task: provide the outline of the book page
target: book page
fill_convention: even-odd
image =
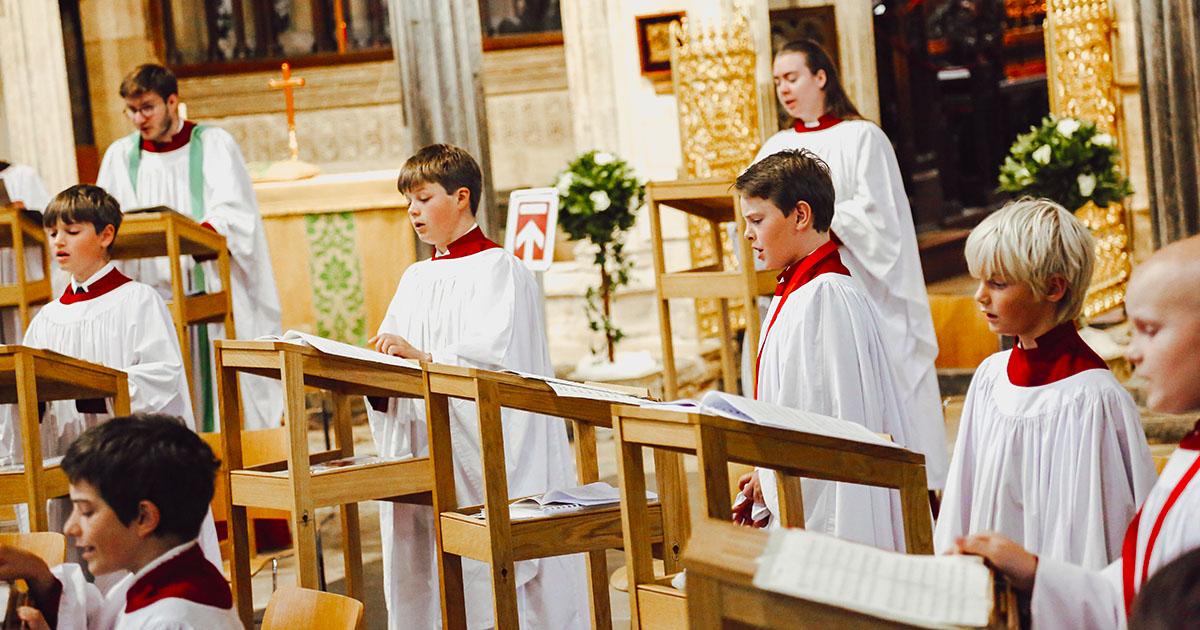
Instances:
[[[541,375],[511,370],[503,370],[504,373],[512,374],[525,378],[544,382],[549,385],[556,394],[561,397],[589,399],[637,406],[646,403],[645,399],[602,387]]]
[[[280,340],[286,342],[300,341],[323,353],[340,357],[357,359],[379,364],[416,369],[420,369],[420,364],[414,360],[388,355],[369,349],[348,344],[293,330],[289,330]]]
[[[993,605],[991,572],[977,556],[917,556],[885,551],[803,530],[778,529],[773,531],[759,563],[753,582],[759,588],[920,627],[937,629],[986,628]]]
[[[812,434],[838,438],[876,445],[901,448],[896,444],[883,438],[858,423],[777,405],[717,391],[709,391],[702,399],[702,409],[725,417]]]

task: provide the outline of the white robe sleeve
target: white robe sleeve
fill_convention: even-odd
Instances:
[[[138,284],[133,295],[139,306],[128,311],[131,315],[128,323],[130,330],[126,338],[134,344],[128,365],[122,368],[128,375],[131,405],[131,411],[135,413],[163,413],[182,417],[192,430],[196,429],[186,382],[181,352],[170,314],[161,298],[150,287]]]
[[[860,134],[854,192],[850,198],[837,200],[831,228],[875,278],[888,278],[898,264],[902,248],[901,239],[891,236],[904,233],[900,222],[902,218],[911,223],[911,211],[903,194],[903,183],[893,149],[881,130],[872,125],[869,132]]]
[[[990,398],[991,384],[990,379],[985,385],[982,375],[990,372],[990,362],[1008,357],[1007,353],[997,353],[985,359],[976,370],[968,389],[961,412],[959,427],[942,502],[934,531],[933,544],[935,554],[950,553],[958,538],[970,533],[970,497],[975,486],[976,462],[979,456],[973,430],[976,417],[985,412],[987,403]]]
[[[63,587],[59,603],[56,630],[86,630],[99,628],[105,601],[104,597],[96,586],[86,580],[80,565],[72,563],[65,563],[51,568],[51,572]]]
[[[4,182],[11,201],[21,201],[29,210],[43,210],[51,198],[36,171],[30,166],[18,164],[12,164],[0,173],[0,177]]]
[[[261,226],[261,221],[249,174],[239,148],[229,133],[217,127],[206,127],[200,134],[204,147],[205,212],[201,222],[209,223],[217,232],[225,236],[230,253],[233,258],[252,256],[255,252]]]
[[[1125,630],[1126,620],[1121,582],[1121,560],[1116,561],[1100,572],[1086,570],[1078,566],[1048,558],[1039,558],[1031,605],[1034,630]]]

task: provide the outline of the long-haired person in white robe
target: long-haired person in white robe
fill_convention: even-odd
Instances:
[[[735,182],[747,227],[746,236],[757,256],[770,268],[784,268],[769,308],[757,358],[757,399],[862,424],[873,431],[890,434],[899,445],[910,445],[911,427],[873,303],[841,260],[839,247],[830,239],[829,224],[836,215],[833,190],[826,165],[809,151],[787,150],[767,157],[747,169]],[[901,507],[897,491],[853,484],[805,479],[802,488],[806,528],[889,550],[905,550]],[[744,478],[743,492],[757,496],[756,485],[773,516],[779,515],[775,477],[770,471],[758,470]]]
[[[1062,206],[1046,199],[1021,199],[990,215],[972,232],[965,246],[970,273],[981,281],[975,296],[992,332],[1017,337],[1016,348],[990,356],[978,367],[968,391],[934,539],[935,551],[950,551],[959,537],[977,531],[995,530],[1040,555],[1098,570],[1120,556],[1125,529],[1157,477],[1134,399],[1078,335],[1074,322],[1082,308],[1094,266],[1094,242],[1086,227]]]
[[[933,491],[944,487],[949,458],[942,407],[934,364],[938,349],[919,254],[912,215],[893,148],[880,127],[862,117],[846,94],[827,52],[810,40],[797,40],[786,45],[776,54],[773,71],[776,92],[782,106],[796,120],[794,127],[777,132],[765,142],[754,161],[784,149],[808,149],[828,164],[835,192],[836,211],[831,227],[845,265],[864,287],[879,311],[879,322],[896,374],[902,402],[912,420],[910,431],[911,448],[925,454],[928,486]]]
[[[401,171],[398,187],[410,199],[409,216],[418,237],[436,247],[433,259],[414,263],[405,271],[378,334],[370,341],[381,352],[420,360],[492,370],[509,369],[545,375],[553,375],[535,281],[520,261],[485,237],[474,220],[482,178],[476,161],[461,148],[431,144],[410,157]],[[385,594],[391,630],[422,630],[441,626],[432,510],[428,507],[386,502],[380,504]],[[575,485],[571,457],[563,420],[504,408],[502,414],[509,494],[515,498]],[[590,626],[583,557],[575,555],[517,562],[516,577],[521,628],[580,629]],[[391,398],[368,414],[378,453],[394,457],[420,457],[428,455],[427,421],[423,401]],[[483,504],[484,483],[475,403],[452,399],[450,407],[457,495],[460,505]],[[463,559],[468,626],[473,629],[493,626],[490,573],[482,563]]]
[[[154,290],[123,275],[108,258],[108,250],[121,224],[120,206],[98,186],[76,185],[58,194],[47,207],[44,216],[53,257],[62,270],[72,277],[63,295],[40,310],[31,323],[23,343],[125,371],[128,377],[131,410],[136,413],[157,413],[180,417],[190,428],[195,429],[190,398],[179,345],[167,306]],[[111,417],[110,408],[68,401],[49,401],[41,420],[42,451],[45,458],[63,455],[70,444],[87,429]],[[21,428],[14,405],[0,406],[0,464],[22,463]],[[206,555],[219,567],[220,557],[215,527],[210,515],[200,538]],[[69,501],[52,499],[49,514],[52,528],[60,532],[70,508]]]
[[[1067,562],[1032,554],[1004,536],[990,532],[974,534],[957,542],[960,551],[984,556],[1019,588],[1032,589],[1032,620],[1034,629],[1076,629],[1113,630],[1126,628],[1126,617],[1141,586],[1153,573],[1184,553],[1200,546],[1200,422],[1191,433],[1182,440],[1126,531],[1120,558],[1101,571],[1091,571]],[[1144,381],[1148,406],[1155,411],[1175,414],[1196,413],[1200,408],[1200,297],[1192,288],[1200,285],[1200,237],[1192,237],[1164,247],[1136,269],[1127,290],[1126,307],[1134,332],[1126,355]]]
[[[124,79],[119,90],[136,133],[113,142],[104,154],[96,183],[116,198],[125,211],[163,205],[192,218],[224,236],[230,253],[231,293],[237,337],[244,339],[281,334],[281,309],[263,225],[245,162],[233,137],[224,130],[183,120],[178,113],[179,98],[175,76],[164,67],[151,64],[139,66]],[[218,427],[214,368],[202,372],[203,365],[212,365],[211,341],[225,337],[223,325],[213,324],[192,329],[192,356],[196,387],[194,402],[199,426],[211,431]],[[239,376],[246,430],[256,430],[280,425],[282,414],[282,389],[278,380],[244,374]],[[135,279],[156,288],[166,300],[171,297],[170,274],[165,258],[122,262],[121,269]],[[186,255],[181,261],[186,291],[220,292],[220,274],[215,262],[197,263]],[[200,348],[207,339],[209,347]]]
[[[90,429],[69,447],[62,466],[70,481],[70,491],[75,507],[66,530],[83,549],[91,570],[125,577],[105,592],[86,580],[79,564],[65,563],[52,568],[34,554],[12,547],[0,547],[0,580],[26,579],[33,601],[17,611],[29,630],[51,627],[61,630],[241,630],[243,626],[233,606],[232,591],[219,569],[206,559],[195,541],[214,492],[214,474],[220,465],[210,448],[177,418],[159,415],[120,417]]]
[[[50,200],[50,196],[37,173],[32,167],[0,161],[0,179],[4,184],[10,201],[22,203],[26,209],[42,211]],[[22,338],[22,325],[17,309],[11,308],[0,313],[0,343],[19,344]],[[43,277],[42,254],[41,247],[36,245],[24,247],[26,280],[38,280]],[[14,284],[17,280],[14,254],[9,248],[0,252],[0,284]]]

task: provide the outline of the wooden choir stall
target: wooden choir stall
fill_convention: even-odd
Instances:
[[[41,222],[40,213],[26,210],[20,202],[0,207],[0,250],[11,249],[13,257],[14,282],[0,285],[0,309],[17,308],[21,330],[12,332],[5,331],[6,339],[19,339],[27,328],[32,318],[30,311],[31,307],[48,303],[53,299],[50,276],[49,250],[46,233]],[[28,277],[27,258],[31,252],[28,248],[41,247],[40,265],[43,277],[36,279]]]
[[[402,500],[427,503],[433,477],[429,458],[333,462],[355,456],[350,419],[350,397],[363,396],[421,398],[426,394],[422,371],[414,364],[407,366],[375,352],[325,340],[341,354],[328,353],[304,344],[279,341],[217,340],[216,347],[217,381],[221,408],[220,419],[225,458],[220,473],[227,480],[224,501],[231,506],[229,528],[233,551],[232,582],[238,612],[247,627],[254,627],[247,506],[290,511],[297,558],[299,587],[316,589],[318,585],[317,528],[316,508],[339,507],[343,532],[347,595],[363,602],[364,596],[358,502],[372,500]],[[249,467],[243,465],[241,399],[236,375],[241,372],[282,380],[285,403],[283,422],[287,430],[288,459]],[[331,450],[310,454],[305,399],[306,386],[333,393],[333,425],[336,444]]]
[[[729,521],[732,505],[728,471],[731,462],[778,470],[781,518],[787,526],[804,527],[804,511],[800,485],[800,477],[870,485],[898,489],[902,503],[905,543],[910,553],[932,554],[932,524],[923,456],[898,447],[763,425],[707,414],[649,407],[616,406],[613,417],[621,491],[623,527],[632,628],[687,629],[688,594],[671,586],[670,578],[678,569],[679,549],[664,554],[665,576],[655,576],[647,525],[649,517],[643,449],[697,456],[705,516]],[[687,514],[686,490],[660,497],[662,514]],[[680,535],[686,547],[691,527],[689,519],[680,524]]]
[[[92,404],[100,412],[106,411],[103,399],[112,399],[112,410],[115,415],[130,414],[130,397],[127,377],[124,372],[45,350],[9,345],[0,347],[0,404],[15,404],[21,431],[21,448],[24,464],[0,468],[0,505],[14,505],[24,503],[30,505],[30,524],[32,531],[48,531],[46,499],[68,494],[68,481],[58,462],[47,465],[43,458],[39,404],[59,400],[75,400],[84,405]]]
[[[501,408],[517,409],[551,416],[547,421],[569,420],[574,432],[574,450],[578,484],[599,481],[595,427],[611,427],[613,401],[637,402],[632,397],[574,383],[578,398],[558,393],[545,380],[455,366],[424,363],[430,451],[434,474],[433,502],[436,519],[444,628],[466,630],[461,557],[490,564],[496,628],[519,628],[514,563],[523,560],[578,553],[587,553],[592,628],[612,627],[605,550],[621,547],[621,509],[615,505],[521,520],[510,519]],[[477,404],[485,494],[483,506],[460,506],[457,502],[450,431],[449,398],[472,400]],[[659,513],[658,504],[644,505],[641,534],[646,543],[665,539],[667,546],[679,547],[681,518]],[[677,460],[667,460],[659,469],[659,497],[673,497],[684,492],[685,479]]]

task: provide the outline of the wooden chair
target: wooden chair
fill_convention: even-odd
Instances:
[[[364,606],[360,601],[345,596],[292,586],[286,586],[274,592],[266,608],[261,625],[261,630],[356,630],[361,620]]]
[[[545,382],[515,375],[455,366],[423,363],[426,385],[426,405],[431,460],[434,474],[433,494],[444,627],[448,630],[466,629],[461,557],[489,564],[492,583],[494,620],[497,628],[519,628],[515,579],[517,561],[578,553],[586,553],[592,628],[612,627],[605,550],[619,548],[622,542],[620,509],[616,505],[517,521],[509,519],[509,496],[501,408],[518,409],[569,420],[573,429],[577,484],[599,481],[595,427],[612,427],[612,403],[608,400],[560,396]],[[472,400],[477,406],[485,496],[483,506],[458,505],[450,433],[449,398]],[[674,522],[659,517],[658,504],[646,507],[643,536],[650,541],[664,540],[669,547],[679,548]],[[681,463],[668,455],[658,462],[659,495],[671,496],[685,485]],[[478,516],[482,506],[486,519]]]
[[[687,574],[688,626],[693,630],[721,630],[728,627],[743,630],[822,630],[828,628],[843,630],[915,630],[916,626],[882,619],[851,610],[760,589],[752,584],[758,565],[756,561],[764,552],[768,534],[760,530],[705,519],[697,523],[684,558]],[[994,587],[994,606],[987,630],[1019,630],[1016,596],[1004,580],[997,577]]]
[[[646,475],[642,450],[648,446],[658,458],[660,451],[697,456],[705,516],[729,521],[732,505],[728,473],[730,461],[778,470],[781,519],[786,526],[804,527],[804,513],[800,477],[805,477],[899,489],[902,506],[906,548],[912,553],[932,554],[932,523],[923,456],[903,449],[747,423],[709,415],[641,407],[615,406],[613,420],[618,453],[624,540],[632,629],[647,628],[687,629],[688,594],[671,586],[670,579],[678,569],[679,548],[664,551],[665,575],[655,576],[647,524],[650,517],[646,497]],[[660,496],[662,519],[681,519],[680,535],[686,546],[691,529],[686,487],[680,491]]]
[[[0,546],[16,547],[23,550],[28,551],[39,557],[46,562],[48,566],[53,567],[65,562],[66,540],[63,534],[56,532],[32,532],[30,533],[8,533],[0,534]]]

